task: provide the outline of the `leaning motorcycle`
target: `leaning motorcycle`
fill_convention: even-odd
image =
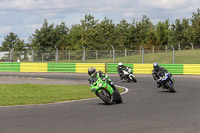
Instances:
[[[97,96],[106,104],[111,104],[115,102],[117,103],[121,103],[122,102],[122,98],[120,94],[118,89],[114,90],[104,79],[103,81],[100,77],[96,79],[96,81],[93,79],[92,79],[90,87],[92,93],[93,91],[96,95]]]
[[[136,83],[137,82],[136,78],[132,72],[130,67],[126,68],[128,69],[123,70],[123,76],[122,74],[123,79],[128,80],[126,81],[130,82],[132,81]]]
[[[164,73],[164,77],[163,75],[160,79],[161,85],[163,89],[167,89],[171,91],[171,92],[175,92],[173,80],[171,78],[169,73]]]

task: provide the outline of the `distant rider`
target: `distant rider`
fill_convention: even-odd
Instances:
[[[101,71],[99,71],[97,72],[95,67],[90,67],[88,70],[89,79],[88,79],[90,84],[94,82],[95,78],[99,78],[99,77],[103,80],[107,82],[115,91],[116,89],[116,88],[111,80],[112,79],[109,79],[107,74],[106,74]]]
[[[123,70],[127,71],[129,67],[128,66],[124,66],[122,62],[119,62],[118,65],[117,70],[121,80],[124,78],[124,74]]]
[[[157,81],[157,86],[158,88],[161,87],[161,83],[160,79],[164,76],[164,73],[169,73],[170,75],[171,80],[172,78],[171,79],[172,75],[172,74],[167,71],[164,67],[160,66],[159,65],[156,61],[153,65],[154,70],[153,68],[152,73],[152,75],[155,81],[156,79]]]

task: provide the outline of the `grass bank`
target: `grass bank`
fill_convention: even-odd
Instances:
[[[95,93],[90,92],[89,85],[47,85],[29,84],[1,84],[0,87],[0,106],[20,105],[40,104],[54,103],[58,102],[74,100],[78,100],[83,99],[97,97],[93,94]],[[120,93],[124,90],[120,89]]]
[[[176,51],[175,54],[175,64],[200,64],[200,58],[199,60],[200,54],[200,50],[183,50],[181,51]],[[144,56],[144,63],[149,63],[158,62],[164,64],[173,64],[173,52],[171,51],[172,52],[167,52],[149,53],[145,53]],[[142,55],[137,55],[139,54],[131,56],[123,57],[119,57],[116,55],[115,61],[116,63],[120,62],[127,63],[142,63]],[[87,59],[87,55],[86,58],[86,63],[113,63],[113,58],[99,59]],[[59,63],[81,63],[84,61],[80,60],[60,60]]]

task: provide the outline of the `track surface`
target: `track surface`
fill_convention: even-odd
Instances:
[[[103,133],[101,132],[110,133],[199,133],[200,131],[200,77],[198,76],[174,76],[176,93],[170,93],[167,91],[157,88],[155,82],[150,75],[136,75],[138,83],[130,83],[120,80],[114,73],[110,77],[114,82],[114,83],[128,88],[130,91],[122,96],[124,104],[104,105],[100,99],[88,100],[84,101],[71,102],[56,104],[25,106],[5,107],[0,107],[0,133]],[[87,80],[88,75],[82,74],[44,74],[34,74],[4,73],[0,76],[19,76],[28,77],[73,80],[83,81]]]

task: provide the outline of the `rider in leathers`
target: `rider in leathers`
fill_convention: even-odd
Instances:
[[[156,79],[157,81],[157,86],[158,88],[161,87],[162,83],[161,85],[161,80],[160,80],[164,75],[165,73],[169,73],[164,67],[161,66],[160,67],[156,61],[153,65],[154,69],[152,71],[152,75],[155,81]],[[172,81],[172,75],[170,72],[170,76],[170,77]]]
[[[98,80],[99,77],[103,80],[107,82],[115,91],[116,89],[116,88],[111,80],[112,79],[109,79],[107,74],[106,74],[101,71],[99,71],[97,72],[95,67],[90,67],[88,70],[89,79],[88,80],[90,84],[94,82],[95,78],[97,78]]]
[[[124,74],[123,70],[127,71],[126,70],[130,67],[126,66],[124,66],[123,63],[119,62],[118,65],[117,70],[121,80],[124,78]]]

